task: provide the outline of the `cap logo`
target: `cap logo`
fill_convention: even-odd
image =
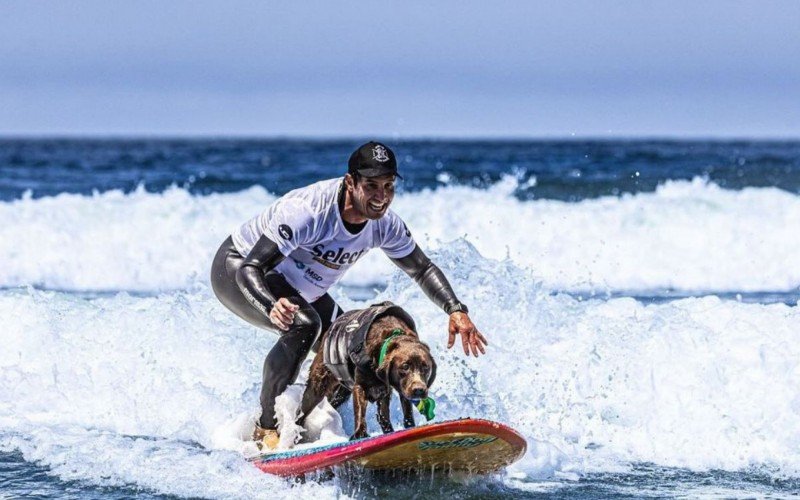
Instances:
[[[390,160],[386,148],[381,145],[377,145],[372,149],[373,159],[382,163]]]

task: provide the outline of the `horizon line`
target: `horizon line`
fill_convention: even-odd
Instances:
[[[598,135],[592,134],[580,135],[576,134],[562,135],[505,135],[493,134],[481,135],[427,134],[414,135],[380,134],[369,135],[363,134],[239,134],[205,133],[170,134],[154,133],[110,133],[106,134],[86,133],[63,134],[59,133],[0,133],[0,140],[127,140],[131,141],[148,140],[192,140],[289,141],[315,141],[324,142],[380,139],[386,142],[439,141],[462,142],[563,142],[578,141],[601,142],[621,141],[642,142],[741,142],[752,141],[775,142],[793,142],[800,141],[800,135],[722,134],[642,134]]]

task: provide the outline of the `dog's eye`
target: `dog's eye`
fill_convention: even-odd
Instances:
[[[410,367],[409,363],[404,363],[401,367],[402,370],[408,370]]]

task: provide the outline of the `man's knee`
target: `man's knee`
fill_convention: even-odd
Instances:
[[[316,310],[309,305],[304,305],[296,312],[290,332],[294,332],[294,336],[300,337],[304,344],[311,346],[320,334],[322,329],[322,322],[320,317]]]

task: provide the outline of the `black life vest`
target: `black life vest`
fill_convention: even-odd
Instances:
[[[322,349],[324,362],[327,367],[337,378],[341,384],[352,390],[354,383],[355,372],[357,368],[369,372],[376,369],[365,347],[365,340],[371,326],[376,320],[388,314],[397,317],[404,322],[416,333],[415,322],[405,310],[391,302],[387,301],[364,309],[349,311],[338,317],[331,325],[323,341]]]

